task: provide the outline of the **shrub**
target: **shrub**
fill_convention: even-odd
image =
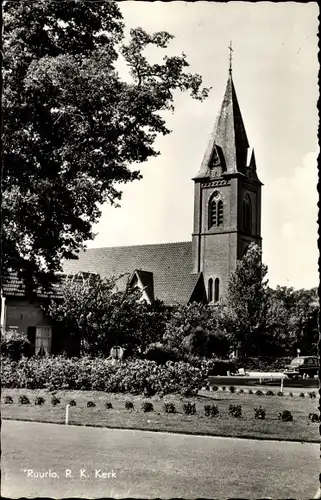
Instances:
[[[20,395],[19,398],[19,404],[30,404],[30,402],[29,398],[25,395]]]
[[[7,404],[13,404],[13,398],[11,396],[7,395],[5,397],[4,403]]]
[[[254,408],[255,419],[265,419],[266,411],[263,407],[259,406],[258,408]]]
[[[179,356],[175,349],[171,349],[167,346],[160,343],[150,344],[147,348],[143,356],[147,360],[154,361],[159,364],[166,364],[167,361],[179,361]]]
[[[51,399],[51,403],[53,406],[57,406],[55,405],[60,404],[60,399],[55,396],[54,395]]]
[[[236,369],[243,368],[247,371],[282,371],[286,365],[290,364],[293,358],[291,357],[279,357],[277,358],[273,357],[263,356],[261,357],[241,357],[235,360],[234,361]]]
[[[235,405],[231,404],[229,407],[229,414],[235,418],[241,418],[242,416],[242,409],[241,405]]]
[[[108,392],[116,392],[151,395],[158,394],[163,395],[173,393],[184,395],[188,394],[192,396],[197,394],[199,390],[206,382],[204,371],[185,362],[173,362],[169,361],[164,365],[159,365],[153,361],[137,359],[133,361],[126,361],[115,366],[108,360],[100,358],[66,358],[62,356],[50,356],[42,358],[37,357],[29,359],[24,358],[17,362],[13,362],[7,358],[3,358],[2,368],[2,386],[6,387],[56,390],[98,390]]]
[[[282,396],[284,395],[282,391],[278,391],[277,396],[283,397]]]
[[[239,388],[238,394],[244,394],[244,390],[241,388],[240,390]]]
[[[108,409],[113,409],[113,407],[112,403],[108,401],[108,402],[105,403],[105,408]]]
[[[266,396],[274,396],[274,392],[272,390],[268,390],[266,393]]]
[[[289,397],[293,397],[293,393],[291,391],[289,394]]]
[[[144,401],[144,403],[143,401],[141,407],[143,411],[144,412],[153,412],[154,410],[153,404],[152,403],[148,401]]]
[[[176,413],[176,409],[174,403],[170,402],[168,403],[164,403],[164,409],[166,413]]]
[[[248,393],[251,394],[253,394],[253,390],[251,388]]]
[[[43,397],[39,396],[37,397],[36,398],[34,404],[37,405],[43,405],[45,403],[45,399]]]
[[[132,401],[125,401],[125,409],[128,410],[132,410],[134,407],[134,405]]]
[[[310,413],[308,417],[311,421],[312,423],[316,422],[320,422],[320,416],[318,414],[314,413]]]
[[[308,394],[311,399],[314,398],[316,398],[316,392],[314,391],[310,391]]]
[[[7,357],[11,360],[16,361],[20,360],[22,356],[31,356],[34,351],[34,346],[30,342],[27,337],[24,333],[20,333],[14,330],[10,330],[2,333],[1,336],[1,354]]]
[[[217,385],[213,385],[212,388],[213,391],[218,391],[218,386]]]
[[[222,391],[226,391],[226,387],[224,386],[222,386]]]
[[[283,410],[283,411],[279,413],[279,419],[285,422],[288,422],[293,421],[293,417],[290,411],[288,410]]]
[[[197,412],[196,411],[195,403],[192,403],[188,402],[183,404],[183,410],[186,415],[193,415]]]
[[[88,409],[90,407],[95,407],[96,405],[96,403],[92,401],[88,401],[87,404]]]
[[[258,390],[254,393],[258,396],[262,396],[265,394],[261,391],[263,390]]]
[[[212,418],[219,415],[219,411],[217,405],[212,404],[208,405],[210,404],[204,406],[205,416],[209,417],[210,416]]]
[[[299,395],[299,397],[305,398],[303,397],[305,397],[305,393],[301,392]]]
[[[234,386],[230,386],[229,389],[230,392],[233,393],[236,391],[235,387]]]
[[[229,360],[217,358],[212,358],[214,359],[210,359],[203,361],[199,364],[206,370],[206,376],[227,376],[227,372],[234,373],[236,372],[234,360]]]
[[[74,400],[70,400],[69,405],[72,406],[76,406],[76,401]]]

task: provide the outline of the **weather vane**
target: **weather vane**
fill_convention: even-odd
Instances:
[[[230,52],[229,59],[229,72],[231,75],[232,71],[232,54],[233,50],[232,45],[232,41],[230,41],[230,43],[229,48],[228,46]]]

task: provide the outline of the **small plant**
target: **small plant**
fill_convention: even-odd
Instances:
[[[274,392],[272,390],[268,390],[266,393],[266,396],[274,396]]]
[[[153,404],[151,402],[145,401],[144,401],[141,406],[141,407],[144,413],[145,412],[153,412],[154,410]]]
[[[235,393],[236,389],[234,386],[230,386],[229,389],[230,393]]]
[[[96,405],[96,403],[92,401],[88,401],[87,403],[87,407],[95,407]]]
[[[218,386],[217,385],[213,385],[212,388],[213,391],[218,391]]]
[[[222,391],[226,391],[226,386],[222,386]]]
[[[204,405],[205,416],[207,417],[211,417],[211,418],[215,417],[219,415],[219,411],[217,405],[212,404],[210,405]]]
[[[244,390],[241,388],[240,390],[239,388],[238,394],[244,394]]]
[[[13,404],[13,398],[10,396],[9,395],[5,396],[5,398],[4,403],[7,404]]]
[[[255,419],[265,419],[266,411],[263,407],[259,406],[258,408],[254,408]]]
[[[277,396],[283,397],[282,396],[284,395],[282,391],[278,391]]]
[[[293,421],[293,417],[291,412],[288,410],[283,410],[283,411],[279,413],[279,417],[278,418],[284,422],[288,422]]]
[[[108,409],[113,409],[113,407],[112,403],[108,401],[108,402],[105,403],[105,408]]]
[[[255,394],[258,396],[262,396],[265,394],[261,391],[263,390],[257,390]]]
[[[45,399],[43,397],[39,396],[37,397],[36,398],[34,404],[37,405],[43,405],[45,403]]]
[[[19,398],[19,404],[30,404],[30,402],[29,398],[25,395],[20,395]]]
[[[316,392],[314,391],[310,391],[308,394],[311,399],[316,398]]]
[[[289,397],[293,397],[293,393],[291,391],[289,394]]]
[[[72,406],[76,406],[76,401],[74,400],[70,400],[69,405]]]
[[[241,418],[242,416],[242,409],[241,405],[235,405],[231,404],[229,407],[229,414],[235,418]]]
[[[188,402],[183,404],[183,410],[186,415],[193,415],[197,412],[196,411],[195,403],[192,403]]]
[[[301,392],[299,395],[299,397],[304,398],[305,397],[305,393]]]
[[[320,422],[320,416],[318,414],[314,413],[310,413],[308,417],[311,421],[312,423],[316,422]]]
[[[51,400],[51,404],[54,406],[58,405],[59,403],[60,405],[60,399],[55,396],[53,396]]]
[[[253,390],[251,388],[248,393],[251,394],[253,394]]]
[[[125,404],[125,409],[128,410],[132,410],[134,407],[134,405],[132,401],[126,401]]]
[[[174,403],[170,402],[169,403],[165,403],[164,405],[164,409],[166,413],[176,413],[176,409]]]

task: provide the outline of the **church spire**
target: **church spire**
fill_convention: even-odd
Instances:
[[[232,46],[232,42],[231,40],[229,47],[228,47],[230,52],[229,59],[229,73],[231,76],[232,72],[232,54],[233,50]]]
[[[210,140],[202,162],[201,168],[196,177],[199,178],[211,177],[211,168],[213,165],[213,157],[221,156],[221,164],[223,173],[230,174],[241,172],[246,166],[247,154],[249,145],[232,77],[232,45],[230,44],[229,74],[224,97],[220,112],[216,120],[215,126]]]

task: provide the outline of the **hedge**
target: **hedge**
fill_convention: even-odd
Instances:
[[[294,357],[282,357],[278,358],[266,357],[242,357],[233,360],[236,372],[239,368],[243,368],[248,371],[283,371],[286,365],[290,364],[293,358]]]
[[[61,356],[40,358],[35,357],[30,359],[24,358],[15,362],[3,357],[1,365],[2,386],[9,388],[19,388],[61,390],[65,389],[82,390],[97,390],[109,392],[126,392],[134,394],[143,394],[147,395],[177,393],[188,395],[195,395],[206,382],[206,371],[184,362],[168,362],[164,365],[158,365],[155,361],[143,360],[128,361],[117,365],[108,360],[99,358],[94,359],[86,357],[69,359]]]

